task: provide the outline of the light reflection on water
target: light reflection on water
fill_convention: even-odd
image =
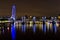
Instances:
[[[11,34],[12,40],[16,40],[16,33],[17,33],[15,24],[12,24],[11,27]],[[32,27],[33,34],[34,33],[37,31],[37,25],[35,23]],[[55,34],[57,32],[57,28],[55,23],[54,25],[51,26],[53,30],[52,30]],[[25,24],[21,26],[22,32],[26,32],[26,24]],[[44,25],[44,27],[42,31],[46,33],[47,29],[46,31],[46,25]],[[6,30],[2,30],[4,34],[4,32]],[[0,32],[1,34],[1,30]],[[19,27],[20,27],[20,26],[19,25]],[[42,25],[42,27],[43,27],[43,26]],[[39,30],[39,32],[40,32],[40,31]]]
[[[46,32],[46,24],[44,24],[43,27],[43,32]]]
[[[24,25],[26,24],[22,25],[21,29],[22,27],[22,32],[26,32],[26,25]]]
[[[35,34],[36,30],[36,24],[34,24],[33,27],[33,31]]]
[[[57,30],[56,24],[54,24],[53,29],[56,34]]]
[[[16,29],[14,23],[13,23],[11,28],[11,32],[12,40],[16,40]]]
[[[56,33],[58,28],[60,28],[55,25],[57,24],[52,25],[54,24],[50,25],[49,29],[54,32]],[[17,29],[17,31],[20,26],[18,26],[18,29],[17,26],[13,24],[12,23],[11,30],[11,34],[12,33],[16,34],[16,27]],[[39,26],[40,29],[38,30],[42,30],[44,32],[48,31],[46,30],[48,29],[46,24],[42,25],[41,23],[41,26]],[[21,26],[21,30],[22,32],[26,32],[27,26],[26,24],[25,24]],[[35,32],[36,32],[37,25],[35,23],[32,27],[32,31]],[[4,33],[5,30],[1,28],[0,29],[0,35],[2,31]],[[7,27],[7,30],[9,30],[10,28]],[[30,28],[30,27],[29,26],[29,28]],[[2,29],[2,30],[1,31],[1,29]]]
[[[17,26],[14,24],[11,25],[11,36],[12,36],[12,40],[15,40],[16,39],[16,28]],[[52,23],[50,31],[51,30],[55,33],[57,32],[57,30],[59,27],[57,28],[56,24],[53,25]],[[22,32],[26,32],[26,29],[27,29],[27,25],[25,24],[21,26]],[[46,33],[47,31],[46,29],[47,26],[46,26],[46,24],[43,25],[41,24],[41,26],[39,26],[43,28],[42,31]],[[33,33],[35,33],[37,29],[36,28],[37,28],[37,25],[35,24],[32,26],[32,31],[33,31]],[[4,29],[2,30],[3,34],[5,30]],[[1,30],[0,30],[0,34],[1,34]],[[18,29],[20,26],[18,26]],[[44,26],[44,28],[43,27]],[[0,28],[1,29],[1,28]],[[8,29],[9,29],[9,28]],[[39,29],[40,30],[40,29]],[[40,32],[40,31],[39,32]]]

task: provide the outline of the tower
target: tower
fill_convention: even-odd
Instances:
[[[12,13],[11,17],[14,21],[16,17],[16,6],[14,4],[12,7]]]

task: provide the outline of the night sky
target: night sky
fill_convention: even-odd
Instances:
[[[17,17],[26,15],[30,16],[29,15],[35,16],[33,15],[38,16],[55,16],[59,14],[60,12],[60,0],[0,0],[0,16],[11,16],[11,8],[13,4],[16,4],[16,13]]]

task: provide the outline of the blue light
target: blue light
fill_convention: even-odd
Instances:
[[[33,19],[34,23],[36,21],[36,17],[34,15]]]
[[[54,29],[55,28],[54,32],[56,33],[57,32],[57,28],[55,23],[54,25]]]
[[[43,29],[42,27],[43,32],[46,32],[46,25],[44,20],[43,23]]]
[[[46,32],[46,26],[45,21],[46,23],[46,17],[42,17],[43,23],[43,27],[42,28],[43,32]]]
[[[16,6],[14,4],[12,7],[12,14],[11,19],[12,17],[14,21],[15,20],[16,14]]]
[[[53,24],[53,32],[56,33],[57,31],[56,22],[54,20],[52,24]]]
[[[34,24],[33,27],[33,31],[35,34],[36,30],[36,24]]]
[[[13,23],[11,24],[12,28],[11,26],[11,32],[12,40],[16,40],[15,37],[16,39],[16,34],[15,23]],[[16,12],[16,6],[14,4],[12,7],[12,14],[11,18],[14,20],[15,20]]]
[[[57,28],[55,23],[53,26],[54,33],[58,32],[57,31]]]
[[[42,17],[42,21],[46,21],[46,17]]]
[[[26,17],[24,16],[21,18],[23,23],[24,22],[25,22]]]
[[[16,40],[16,31],[14,23],[13,23],[11,28],[11,32],[12,40]]]
[[[51,17],[52,22],[54,19],[54,17]]]
[[[2,32],[3,32],[4,35],[4,28]]]
[[[44,24],[43,27],[43,32],[46,32],[46,24]]]
[[[26,32],[26,25],[24,25],[26,24],[22,25],[22,32]]]

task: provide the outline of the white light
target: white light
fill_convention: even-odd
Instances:
[[[7,27],[7,30],[9,30],[9,27]]]

